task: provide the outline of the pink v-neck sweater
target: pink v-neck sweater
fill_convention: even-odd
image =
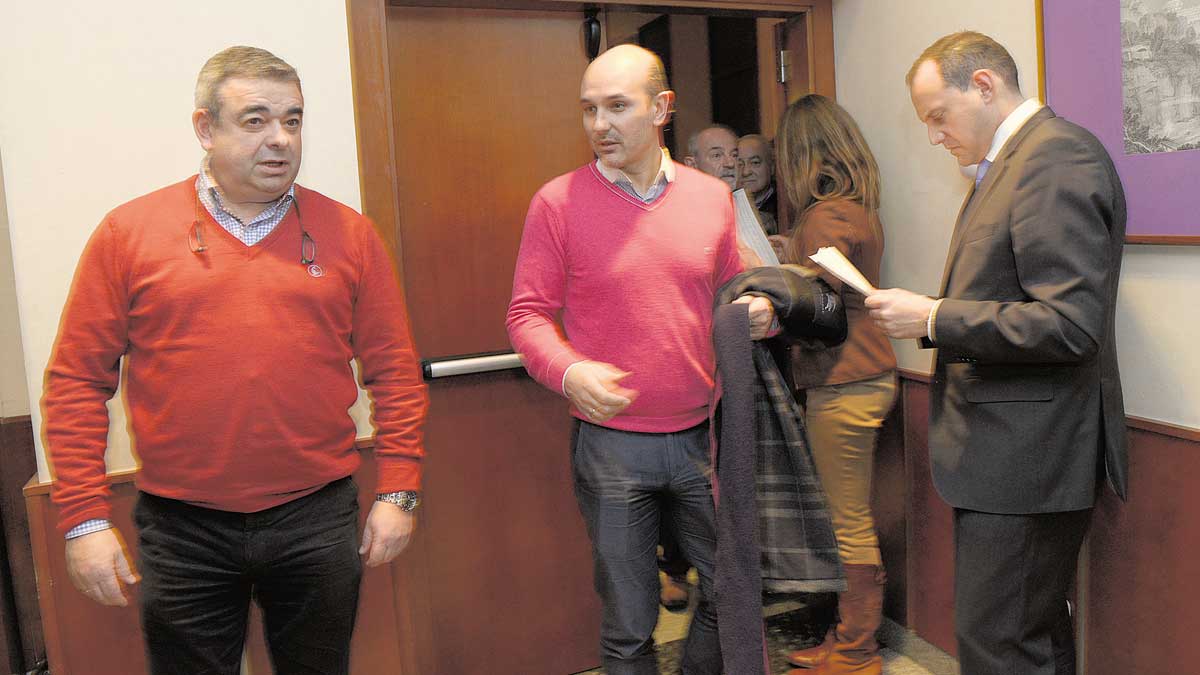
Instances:
[[[510,340],[532,376],[545,386],[561,393],[565,368],[583,359],[605,362],[632,373],[621,384],[639,393],[631,406],[604,425],[628,431],[664,433],[688,428],[706,419],[714,383],[715,362],[711,338],[712,307],[716,289],[742,269],[736,245],[736,231],[731,195],[723,182],[677,163],[676,178],[659,199],[647,205],[611,184],[590,164],[547,183],[532,199],[525,224],[507,319]],[[565,336],[555,323],[560,317]]]
[[[301,264],[301,226],[294,209],[258,244],[248,247],[218,225],[197,202],[194,177],[119,206],[96,229],[81,258],[47,373],[43,405],[47,445],[56,475],[53,497],[60,510],[59,528],[64,532],[86,519],[109,517],[104,459],[109,421],[105,404],[117,388],[120,359],[125,358],[123,389],[140,466],[138,488],[154,494],[227,511],[253,512],[281,504],[354,472],[360,460],[355,444],[355,424],[347,412],[358,396],[350,359],[359,357],[362,381],[373,397],[379,492],[419,488],[426,394],[411,341],[404,302],[390,257],[369,220],[338,202],[298,186],[295,194],[304,228],[316,244],[314,264]],[[207,251],[195,252],[197,220]]]

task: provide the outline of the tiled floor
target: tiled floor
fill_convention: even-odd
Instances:
[[[892,621],[886,621],[879,634],[884,662],[884,675],[959,675],[955,660]],[[813,628],[805,623],[807,615],[798,603],[785,601],[772,604],[763,611],[767,618],[768,640],[773,672],[777,675],[785,674],[789,669],[784,656],[790,649],[805,646],[804,640],[811,640]],[[676,675],[682,641],[686,634],[691,612],[672,613],[662,609],[654,638],[658,646],[659,667],[662,675]],[[603,675],[603,669],[596,669],[579,675]]]

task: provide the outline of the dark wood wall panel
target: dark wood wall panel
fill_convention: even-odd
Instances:
[[[1196,548],[1200,535],[1200,443],[1141,430],[1130,431],[1130,500],[1124,504],[1106,489],[1096,509],[1090,537],[1089,612],[1087,619],[1087,674],[1092,675],[1126,675],[1132,673],[1191,673],[1200,668],[1200,643],[1194,636],[1200,624],[1200,566],[1197,562]]]
[[[22,492],[23,484],[37,471],[33,431],[29,416],[0,419],[0,526],[0,570],[6,577],[0,580],[0,669],[8,667],[10,672],[26,672],[45,656],[45,652],[35,579],[35,568],[30,542],[29,524]]]
[[[1087,568],[1086,639],[1084,672],[1093,675],[1192,673],[1200,659],[1200,643],[1191,638],[1200,622],[1200,569],[1195,560],[1195,543],[1200,539],[1200,437],[1195,430],[1130,419],[1130,500],[1124,504],[1105,487],[1097,504],[1089,540],[1089,557],[1082,563]],[[920,376],[903,379],[905,448],[907,453],[909,514],[908,565],[908,627],[941,649],[954,653],[952,511],[938,496],[929,476],[928,445],[929,386]]]
[[[905,475],[905,453],[903,427],[903,406],[898,395],[896,405],[880,430],[874,464],[872,506],[883,561],[888,577],[885,599],[885,614],[897,622],[905,623],[907,612],[907,563],[908,493]]]
[[[908,627],[932,644],[952,654],[956,653],[953,623],[953,521],[951,508],[941,500],[932,482],[928,452],[929,389],[927,384],[907,379],[903,381],[904,426],[907,461],[906,477],[909,492],[908,587]]]
[[[122,672],[136,675],[147,672],[136,602],[124,608],[102,606],[86,598],[73,587],[67,572],[64,542],[56,530],[57,508],[49,501],[49,485],[26,488],[27,504],[39,573],[38,584],[51,670],[57,675],[82,675],[90,673]],[[131,516],[136,494],[128,475],[114,475],[113,522],[126,539],[127,546],[132,545],[134,533]]]

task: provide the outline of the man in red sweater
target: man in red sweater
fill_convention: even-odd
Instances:
[[[103,605],[126,605],[126,585],[140,580],[110,519],[104,457],[109,422],[105,404],[115,393],[123,366],[125,400],[141,466],[135,512],[141,580],[140,607],[150,669],[155,673],[238,673],[250,599],[260,604],[273,661],[280,673],[347,673],[362,566],[387,563],[405,547],[414,526],[426,399],[408,328],[405,305],[389,255],[366,217],[294,182],[300,165],[303,98],[294,68],[261,48],[231,47],[210,58],[198,77],[193,124],[206,155],[199,174],[118,207],[98,226],[81,257],[47,373],[43,403],[48,451],[56,477],[54,493],[72,581],[81,592]],[[358,393],[350,363],[355,357],[374,404],[377,497],[358,542],[358,489],[350,477],[360,462],[349,410]]]
[[[681,663],[683,674],[720,674],[722,667],[711,597],[715,542],[708,421],[714,386],[715,359],[711,340],[712,308],[717,289],[741,270],[729,187],[717,179],[671,161],[660,141],[674,101],[659,58],[638,46],[622,45],[603,53],[585,71],[581,88],[582,123],[598,160],[548,182],[533,198],[525,224],[507,322],[509,337],[534,379],[569,398],[576,421],[572,452],[577,499],[593,545],[596,587],[604,606],[600,651],[608,675],[652,675],[658,672],[652,635],[659,605],[656,554],[660,517],[672,517],[686,556],[699,571],[701,594]],[[773,320],[773,309],[765,299],[747,297],[755,338],[765,336]]]

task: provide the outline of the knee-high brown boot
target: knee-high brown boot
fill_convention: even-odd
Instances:
[[[881,624],[883,598],[886,576],[882,567],[871,565],[848,565],[844,566],[848,588],[844,593],[839,594],[839,622],[833,634],[832,648],[825,659],[815,668],[810,670],[794,669],[789,675],[882,675],[882,660],[879,654],[875,634]]]

